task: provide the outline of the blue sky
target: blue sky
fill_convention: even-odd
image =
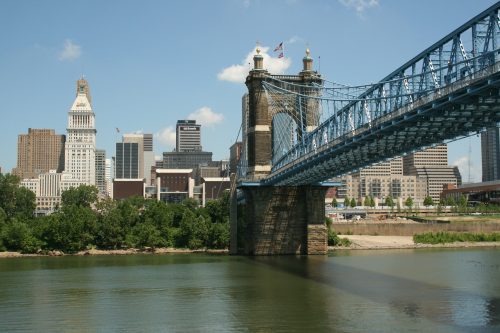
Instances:
[[[215,159],[229,158],[229,145],[234,143],[241,121],[241,98],[246,89],[242,81],[248,60],[257,40],[274,57],[272,50],[282,40],[285,44],[285,60],[267,59],[266,67],[273,71],[294,74],[300,71],[305,48],[309,46],[317,70],[319,65],[316,57],[321,56],[321,74],[332,81],[353,84],[376,82],[424,49],[495,2],[491,0],[406,0],[297,0],[139,1],[97,0],[75,1],[51,0],[43,1],[2,0],[0,5],[0,165],[3,171],[10,171],[16,164],[17,136],[30,128],[52,128],[65,135],[68,111],[75,97],[76,81],[83,73],[89,82],[97,126],[97,147],[105,149],[108,157],[114,155],[114,144],[118,138],[115,127],[123,133],[140,131],[155,134],[155,152],[172,151],[176,120],[196,117],[202,124],[202,143],[204,150],[213,152]],[[467,161],[470,142],[472,149],[471,180],[481,181],[480,140],[476,136],[449,144],[449,164],[460,164],[464,180],[468,178]]]

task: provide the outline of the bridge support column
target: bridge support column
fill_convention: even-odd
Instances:
[[[238,207],[238,226],[237,230],[238,248],[238,253],[249,255],[315,254],[326,254],[327,248],[327,230],[325,224],[325,210],[324,201],[327,187],[313,186],[283,187],[248,186],[240,188],[244,191],[244,203]]]

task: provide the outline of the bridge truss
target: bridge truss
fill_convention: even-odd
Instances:
[[[272,126],[273,150],[271,174],[260,183],[264,185],[299,185],[312,184],[355,171],[367,166],[438,144],[477,133],[487,127],[495,126],[500,120],[500,51],[499,47],[500,27],[499,12],[500,2],[472,19],[397,69],[378,83],[358,86],[349,86],[323,80],[321,84],[300,85],[286,81],[286,77],[270,75],[263,81],[273,122]],[[246,180],[244,157],[240,164],[238,179]],[[314,117],[315,126],[304,127],[306,117]]]

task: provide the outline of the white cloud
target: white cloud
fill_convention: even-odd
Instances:
[[[293,44],[298,42],[302,42],[305,40],[301,37],[297,36],[292,36],[289,40],[285,42],[285,46],[287,44]]]
[[[58,57],[60,61],[64,61],[66,60],[71,61],[77,59],[81,56],[81,46],[76,44],[70,39],[66,39],[64,43],[64,47],[62,51],[60,52]]]
[[[206,126],[211,126],[222,122],[224,118],[222,114],[220,114],[213,112],[211,108],[206,106],[203,106],[194,112],[188,115],[187,119],[194,120],[196,120],[198,124],[200,124]]]
[[[249,52],[243,61],[241,65],[232,65],[222,70],[217,76],[219,80],[232,82],[239,83],[243,83],[246,77],[253,66],[253,58],[256,53],[256,47],[250,52]],[[286,70],[290,67],[292,62],[291,59],[286,57],[282,58],[273,57],[268,54],[269,47],[260,47],[261,51],[260,53],[263,57],[264,68],[268,70],[272,74],[284,74]]]
[[[352,8],[356,11],[358,15],[362,15],[365,10],[371,8],[375,7],[379,5],[379,0],[338,0],[341,4],[348,8]]]
[[[155,134],[155,136],[160,143],[165,146],[170,147],[175,147],[176,143],[176,133],[175,129],[171,126],[164,128],[159,132]]]
[[[451,165],[458,166],[460,171],[463,183],[469,182],[469,156],[461,156],[454,161]],[[477,165],[472,159],[470,162],[470,177],[471,182],[480,182],[482,177],[482,170],[481,165]]]

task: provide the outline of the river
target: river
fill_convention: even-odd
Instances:
[[[500,332],[500,249],[419,249],[415,250],[339,251],[328,256],[244,257],[190,254],[110,256],[8,258],[0,260],[0,332],[275,332]]]

